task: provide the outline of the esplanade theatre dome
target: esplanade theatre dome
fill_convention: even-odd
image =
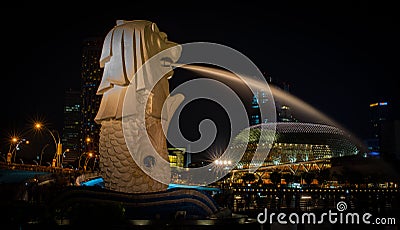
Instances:
[[[233,148],[240,146],[243,148],[247,144],[245,152],[237,165],[237,169],[244,169],[258,165],[263,167],[304,162],[310,162],[344,156],[356,155],[360,152],[359,148],[353,140],[352,137],[340,129],[329,125],[311,123],[289,122],[278,122],[276,123],[264,123],[249,127],[240,132],[233,140]],[[255,155],[261,155],[265,156],[261,161],[257,162]]]

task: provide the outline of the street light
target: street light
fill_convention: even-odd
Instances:
[[[12,137],[10,143],[9,152],[8,150],[7,159],[7,163],[10,164],[12,160],[13,149],[12,151],[13,144],[15,144],[18,142],[18,138],[16,137]]]
[[[86,151],[88,151],[88,152],[92,150],[91,146],[93,143],[92,139],[90,137],[86,137],[85,142],[86,140]]]
[[[34,126],[37,130],[41,130],[43,128],[47,130],[49,132],[53,139],[55,144],[56,150],[55,157],[54,155],[53,162],[54,160],[56,161],[56,165],[55,166],[59,167],[61,166],[61,162],[62,146],[60,137],[57,131],[57,140],[53,133],[52,131],[51,131],[46,127],[41,124],[42,123],[36,122]]]
[[[91,152],[83,152],[82,154],[81,152],[78,162],[78,169],[82,168],[81,167],[81,161],[83,156],[87,155],[84,162],[84,170],[86,170],[86,166],[88,162],[88,158],[89,160],[94,154]]]
[[[42,165],[42,158],[44,153],[45,147],[46,149],[49,145],[50,144],[46,144],[42,149],[41,151],[39,165]]]
[[[81,161],[82,157],[86,154],[89,154],[86,152],[82,152],[79,157],[78,164],[78,169],[82,168],[81,167]]]
[[[13,156],[13,161],[15,164],[15,159],[17,154],[17,150],[19,150],[19,148],[20,144],[25,143],[25,144],[29,144],[29,141],[25,139],[24,138],[20,139],[17,137],[12,137],[10,146],[9,151],[7,157],[7,163],[11,163],[11,159]],[[13,144],[15,144],[15,147],[12,149]]]
[[[84,171],[86,171],[86,168],[88,163],[91,157],[92,158],[93,157],[93,153],[89,152],[87,155],[89,156],[87,158],[86,156],[84,167]]]
[[[62,154],[61,161],[61,165],[62,167],[63,160],[65,157],[65,153],[69,152],[71,150],[67,148]]]

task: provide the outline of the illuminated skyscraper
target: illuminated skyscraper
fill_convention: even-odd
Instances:
[[[250,125],[255,125],[269,122],[266,120],[262,120],[261,115],[259,109],[260,109],[260,105],[265,104],[269,102],[269,100],[267,96],[268,94],[264,92],[260,91],[258,91],[253,95],[251,105],[251,110],[249,115]],[[275,101],[276,111],[276,117],[277,121],[284,122],[297,122],[297,120],[292,116],[290,108],[288,105],[282,104]],[[280,82],[277,86],[288,92],[289,92],[289,84],[285,82]],[[269,76],[269,82],[267,83],[274,84],[276,82],[272,83],[272,79]]]
[[[276,104],[277,117],[277,121],[282,122],[296,122],[298,121],[292,114],[290,106],[286,104],[282,103],[275,102]],[[290,84],[286,82],[283,82],[278,85],[283,89],[283,90],[289,93],[290,93]]]
[[[262,91],[255,91],[257,92],[253,95],[251,107],[252,110],[250,114],[250,125],[256,125],[261,123],[265,123],[268,121],[266,120],[262,120],[261,115],[260,108],[260,104],[262,108],[263,107],[262,104],[266,104],[269,100],[267,96],[267,93]]]
[[[400,120],[395,116],[394,111],[396,101],[390,103],[386,101],[379,101],[370,104],[370,137],[367,141],[370,156],[380,156],[385,159],[392,163],[397,167],[398,162],[400,159]]]
[[[76,90],[70,90],[65,91],[64,106],[64,125],[62,134],[62,138],[63,148],[70,151],[66,152],[63,161],[65,163],[73,163],[78,157],[81,150],[81,145],[82,137],[81,133],[82,131],[81,127],[82,122],[81,115],[81,105],[82,101],[81,96],[81,92]]]
[[[81,70],[82,84],[81,86],[82,90],[82,138],[81,145],[82,151],[91,151],[98,153],[99,134],[100,130],[100,125],[95,123],[94,119],[100,106],[101,96],[95,94],[96,92],[102,77],[103,70],[100,68],[99,61],[102,49],[103,38],[94,37],[96,38],[87,38],[83,43],[82,56],[82,66]],[[91,142],[87,141],[89,137]]]
[[[380,150],[383,157],[388,160],[394,164],[396,168],[398,168],[398,164],[400,160],[400,120],[393,119],[386,122],[382,125],[382,130],[380,138]]]
[[[382,123],[383,123],[388,120],[389,112],[389,107],[388,102],[377,102],[375,103],[371,103],[370,106],[370,121],[371,133],[371,137],[379,139],[380,135],[381,127]]]
[[[376,102],[372,103],[369,105],[370,109],[370,114],[369,125],[370,129],[369,138],[367,139],[367,143],[369,151],[370,156],[379,156],[381,151],[382,133],[382,129],[384,125],[389,119],[389,103],[385,101],[379,101],[381,102]]]

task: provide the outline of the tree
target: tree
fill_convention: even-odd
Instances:
[[[275,171],[270,174],[270,179],[272,183],[276,186],[281,182],[281,177],[282,177],[281,173],[277,172],[279,171]]]
[[[330,177],[330,170],[328,169],[324,169],[322,170],[316,175],[316,179],[317,179],[321,186],[322,188],[323,186]]]
[[[294,176],[293,174],[293,183],[301,183],[301,176],[299,174],[295,174]]]
[[[363,176],[360,171],[353,170],[348,167],[344,167],[342,173],[343,177],[345,180],[346,184],[349,184],[350,187],[356,185],[359,187],[359,185],[362,181]]]
[[[302,177],[307,185],[310,186],[312,182],[315,177],[315,173],[311,172],[304,172],[302,175]]]
[[[290,173],[286,173],[282,175],[282,176],[286,183],[288,185],[294,181],[294,175]]]
[[[253,182],[256,178],[256,176],[252,173],[247,173],[242,176],[242,180],[246,183],[250,183]]]

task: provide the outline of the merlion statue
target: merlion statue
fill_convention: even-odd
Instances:
[[[128,219],[224,218],[232,216],[230,210],[221,208],[209,193],[193,188],[168,188],[168,184],[177,176],[176,171],[171,170],[168,159],[166,133],[173,114],[185,98],[182,94],[170,95],[168,79],[173,75],[173,66],[179,66],[178,59],[184,60],[183,46],[169,41],[165,33],[159,31],[155,23],[149,21],[139,20],[127,21],[119,20],[114,28],[106,35],[100,59],[100,67],[105,68],[96,94],[103,96],[96,116],[95,121],[101,125],[99,145],[101,175],[104,180],[105,190],[96,190],[71,187],[58,194],[51,204],[51,212],[58,217],[64,219],[58,213],[65,214],[69,217],[79,216],[83,211],[81,205],[76,206],[76,199],[91,205],[111,208],[107,209],[101,208],[100,215]],[[82,222],[71,217],[71,225],[81,226]],[[121,211],[121,217],[115,214],[116,210]]]
[[[165,58],[170,62],[176,62],[181,54],[181,47],[176,43],[169,41],[165,33],[160,32],[156,24],[149,21],[141,20],[126,21],[118,20],[116,25],[107,35],[104,41],[99,67],[104,68],[103,76],[97,91],[97,95],[102,95],[101,103],[95,121],[101,125],[99,146],[101,174],[104,180],[106,189],[129,193],[137,193],[161,191],[166,190],[168,185],[153,179],[137,165],[131,154],[136,154],[146,149],[141,145],[144,135],[142,131],[145,129],[153,147],[162,158],[168,161],[167,143],[162,127],[169,118],[178,104],[183,101],[183,95],[169,96],[169,87],[168,80],[173,74],[172,69],[156,83],[142,75],[135,75],[145,62],[161,51],[174,47]],[[133,84],[135,88],[134,93],[135,99],[131,106],[136,107],[145,106],[145,116],[137,114],[133,111],[130,115],[131,126],[136,128],[129,133],[134,134],[135,150],[130,152],[124,137],[122,118],[126,115],[123,111],[124,100],[128,86]],[[171,175],[170,168],[163,168],[160,172],[168,179]],[[151,159],[142,159],[152,167],[157,167],[157,162]],[[168,104],[167,115],[163,109],[164,102]],[[157,73],[157,68],[145,71]],[[140,126],[145,123],[145,127]]]

